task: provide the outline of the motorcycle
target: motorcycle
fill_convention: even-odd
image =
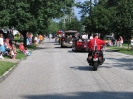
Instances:
[[[98,67],[98,66],[102,64],[102,56],[100,56],[100,51],[96,50],[91,52],[92,53],[90,57],[89,54],[87,60],[90,66],[92,66],[94,71],[97,71]]]

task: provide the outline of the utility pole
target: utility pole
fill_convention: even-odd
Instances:
[[[64,16],[63,20],[64,20],[63,24],[64,22],[64,30],[65,28],[66,24],[65,26],[66,22],[66,16]]]

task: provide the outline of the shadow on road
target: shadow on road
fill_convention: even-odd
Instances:
[[[59,44],[53,44],[56,45],[61,45]]]
[[[89,53],[86,51],[77,51],[75,52],[71,50],[68,50],[69,53]]]
[[[109,52],[119,52],[121,50],[117,50],[113,49],[115,50],[111,49],[111,50],[108,49],[104,51]]]
[[[43,42],[46,43],[55,43],[57,42],[53,42],[49,41],[50,42]]]
[[[93,70],[92,66],[88,66],[90,65],[86,66],[77,66],[69,67],[75,70],[79,70],[88,71],[93,71]]]
[[[108,63],[113,65],[110,67],[114,66],[112,67],[118,67],[123,68],[129,70],[133,70],[133,59],[131,58],[118,58],[120,59],[112,58],[106,58],[107,61],[107,59],[110,60],[115,61],[115,64],[114,62],[112,63]],[[105,64],[107,64],[106,62]]]
[[[69,47],[62,47],[62,48],[59,46],[60,47],[56,47],[54,48],[66,49],[71,48]]]
[[[42,47],[36,47],[35,50],[47,49],[48,48]]]
[[[98,92],[74,92],[68,93],[70,92],[59,94],[54,94],[42,95],[44,94],[40,95],[29,95],[21,96],[21,98],[28,99],[132,99],[133,97],[133,92],[110,92],[100,91]]]

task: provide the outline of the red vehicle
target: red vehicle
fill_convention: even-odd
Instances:
[[[72,45],[72,51],[76,52],[77,51],[88,51],[88,45],[87,45],[89,40],[88,39],[84,40],[81,39],[74,41]]]

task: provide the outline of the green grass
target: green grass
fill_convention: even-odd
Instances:
[[[1,76],[12,67],[16,64],[15,63],[7,62],[0,61],[0,76]]]
[[[1,76],[12,67],[16,64],[14,63],[2,61],[0,61],[0,76]],[[24,53],[20,52],[20,51],[16,45],[17,51],[16,59],[22,59],[27,57]],[[28,45],[27,47],[29,51],[30,49],[30,51],[35,49],[37,47],[34,45]],[[22,40],[16,39],[13,41],[18,42],[22,42]],[[10,57],[8,56],[4,56],[5,59],[10,59]]]
[[[22,59],[26,57],[26,55],[18,50],[17,51],[16,59]]]
[[[19,50],[17,46],[17,52],[16,59],[22,59],[26,57],[26,55]],[[34,45],[28,45],[27,47],[29,51],[30,49],[30,51],[35,49],[37,47]],[[10,57],[8,56],[4,56],[5,59],[10,59]]]
[[[16,38],[12,41],[19,42],[23,42],[23,40],[19,38]]]
[[[123,53],[129,55],[133,55],[133,50],[131,50],[131,48],[126,47],[128,48],[122,47],[111,46],[106,48],[108,48],[108,49],[120,52],[121,53]]]

